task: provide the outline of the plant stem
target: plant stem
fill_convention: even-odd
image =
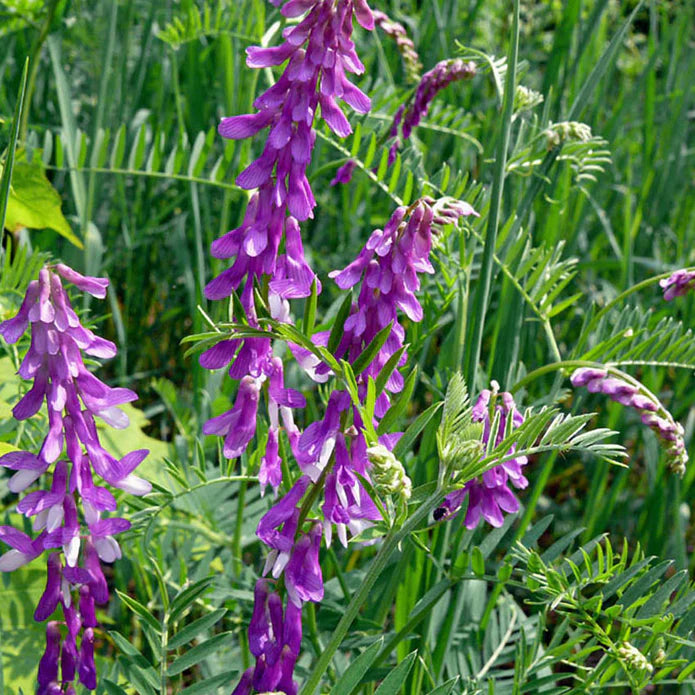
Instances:
[[[311,675],[301,691],[301,695],[313,695],[330,663],[333,656],[341,644],[344,637],[370,593],[376,580],[383,572],[391,556],[400,544],[428,515],[433,509],[437,507],[447,492],[439,486],[432,495],[428,497],[399,530],[392,530],[386,537],[382,546],[373,560],[359,590],[354,594],[341,619],[333,632],[331,639],[324,649],[315,665]]]
[[[519,39],[519,0],[515,0],[512,35],[504,95],[502,125],[495,164],[490,209],[478,285],[476,293],[472,332],[469,348],[466,376],[466,381],[470,390],[475,391],[475,378],[481,350],[483,331],[490,290],[493,256],[496,244],[504,186],[507,154],[510,138],[516,82],[516,73]]]
[[[19,139],[22,143],[26,140],[31,102],[35,88],[37,75],[40,62],[40,56],[43,45],[48,36],[58,2],[58,0],[51,0],[47,12],[46,16],[39,33],[32,47],[30,62],[31,67],[27,85],[25,98],[26,106],[21,117],[19,133]]]

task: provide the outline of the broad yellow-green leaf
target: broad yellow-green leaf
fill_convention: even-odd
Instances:
[[[82,242],[73,232],[61,210],[61,198],[46,177],[41,163],[37,161],[30,163],[23,161],[16,161],[13,170],[5,224],[10,231],[17,231],[22,228],[37,229],[53,229],[79,248],[83,248]]]

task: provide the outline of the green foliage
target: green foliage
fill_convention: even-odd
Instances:
[[[23,228],[36,229],[50,228],[56,231],[77,247],[82,249],[82,243],[74,233],[61,211],[61,201],[60,196],[47,179],[41,163],[36,160],[28,162],[21,156],[14,164],[5,220],[5,228],[16,233]]]

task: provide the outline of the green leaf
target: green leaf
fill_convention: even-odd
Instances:
[[[216,694],[221,686],[228,686],[235,676],[239,673],[239,669],[233,669],[216,675],[198,682],[181,690],[179,695],[199,695]]]
[[[104,687],[108,695],[127,695],[126,691],[122,688],[112,681],[107,679],[102,679],[101,683]]]
[[[383,637],[380,637],[363,652],[353,661],[342,675],[331,691],[332,695],[350,695],[375,660],[380,650],[383,643]]]
[[[181,656],[174,660],[167,670],[167,675],[171,677],[179,674],[198,663],[207,657],[213,654],[218,653],[224,643],[231,643],[230,638],[233,632],[226,632],[215,635],[206,641],[195,646],[188,650]]]
[[[188,643],[198,635],[208,630],[218,622],[227,612],[225,608],[219,608],[208,615],[200,618],[185,626],[169,640],[168,648],[172,650],[182,646]]]
[[[418,651],[414,651],[409,654],[393,669],[376,690],[375,695],[396,695],[407,678],[413,665],[415,659]]]
[[[385,343],[392,331],[392,321],[377,333],[369,343],[357,357],[352,364],[353,369],[355,374],[359,374],[369,366]]]
[[[6,215],[10,192],[10,183],[13,176],[16,143],[17,143],[23,107],[24,100],[26,92],[29,59],[26,57],[23,69],[19,92],[15,106],[15,109],[5,162],[0,179],[0,233],[6,226]]]
[[[349,291],[341,304],[334,321],[327,344],[327,350],[331,353],[335,353],[336,350],[344,333],[344,325],[349,315],[352,304],[352,295]]]
[[[39,559],[2,577],[6,581],[0,582],[0,600],[2,607],[0,614],[0,648],[1,666],[0,683],[4,683],[3,695],[18,695],[21,688],[26,694],[34,692],[36,681],[37,656],[42,653],[45,643],[45,627],[33,620],[33,610],[44,590],[46,572],[44,559]]]
[[[378,434],[388,433],[398,420],[406,411],[409,403],[416,383],[417,375],[417,367],[415,367],[405,380],[404,387],[400,394],[398,394],[397,400],[393,403],[382,419],[377,429]]]
[[[406,430],[394,448],[393,453],[396,458],[401,459],[405,454],[409,452],[412,445],[417,437],[429,423],[442,405],[442,402],[438,402],[429,407],[419,415],[416,419]]]
[[[377,376],[375,384],[377,395],[380,395],[383,391],[392,373],[396,369],[401,358],[406,351],[406,347],[404,345],[392,355],[381,370]],[[413,371],[417,372],[417,365]]]
[[[83,248],[82,242],[74,233],[62,213],[60,196],[47,179],[40,161],[36,158],[32,163],[17,161],[14,167],[5,223],[6,228],[14,232],[23,228],[36,229],[51,228],[79,248]]]
[[[457,676],[448,681],[432,690],[426,695],[450,695],[453,689],[459,681],[459,677]]]
[[[312,282],[310,296],[306,298],[302,325],[302,332],[308,337],[312,336],[314,329],[317,305],[317,279],[315,276]]]
[[[126,604],[132,611],[138,615],[155,630],[158,635],[161,631],[161,624],[151,612],[142,604],[135,599],[117,589],[116,592],[122,602]]]
[[[170,619],[174,621],[187,609],[193,604],[195,600],[205,592],[210,586],[214,577],[207,577],[191,584],[180,591],[173,600],[170,607]]]

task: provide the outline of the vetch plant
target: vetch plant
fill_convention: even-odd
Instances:
[[[683,48],[694,12],[673,5],[592,3],[580,13],[575,4],[415,3],[388,6],[366,0],[198,0],[150,12],[142,3],[87,3],[77,15],[69,2],[28,10],[19,0],[8,3],[6,79],[17,82],[23,46],[33,46],[16,105],[0,89],[0,112],[11,112],[9,148],[0,158],[0,217],[7,228],[0,256],[0,479],[3,590],[0,691],[72,694],[95,685],[109,695],[314,695],[345,695],[638,692],[654,687],[684,692],[695,683],[695,602],[690,513],[695,476],[688,462],[695,402],[684,374],[695,370],[695,343],[691,330],[691,203],[687,189],[691,54]],[[91,360],[114,358],[116,346],[85,327],[64,286],[85,292],[80,307],[104,307],[108,275],[115,286],[101,334],[119,343],[119,354],[97,380]],[[150,378],[141,410],[119,407],[136,399],[128,384]],[[85,35],[104,43],[99,60],[83,60]],[[135,473],[148,448],[150,485]],[[76,246],[55,248],[50,227]],[[68,258],[79,274],[49,257]]]
[[[38,279],[30,282],[18,314],[0,324],[0,333],[9,344],[16,343],[31,325],[31,344],[20,365],[19,376],[34,383],[12,410],[15,419],[22,422],[37,413],[45,401],[49,428],[39,452],[13,451],[0,457],[0,465],[15,472],[7,485],[13,493],[23,494],[46,474],[51,473],[50,488],[30,491],[20,499],[16,509],[33,523],[34,538],[11,526],[0,526],[0,539],[12,549],[0,556],[0,571],[9,572],[45,554],[47,566],[46,587],[33,616],[38,623],[50,618],[60,604],[64,618],[47,622],[45,651],[39,664],[37,694],[75,693],[75,678],[88,689],[96,689],[97,677],[94,661],[94,628],[98,626],[94,604],[107,604],[110,595],[101,562],[110,563],[121,557],[121,548],[114,536],[131,528],[127,519],[106,515],[117,510],[116,498],[109,489],[94,482],[95,475],[113,487],[141,496],[150,491],[150,484],[133,473],[149,451],[136,450],[117,460],[102,446],[95,417],[116,428],[126,428],[129,419],[117,406],[138,399],[131,389],[107,386],[86,369],[81,353],[102,359],[116,356],[116,346],[83,326],[63,286],[63,280],[99,299],[105,297],[109,280],[81,275],[62,263],[42,268]]]

